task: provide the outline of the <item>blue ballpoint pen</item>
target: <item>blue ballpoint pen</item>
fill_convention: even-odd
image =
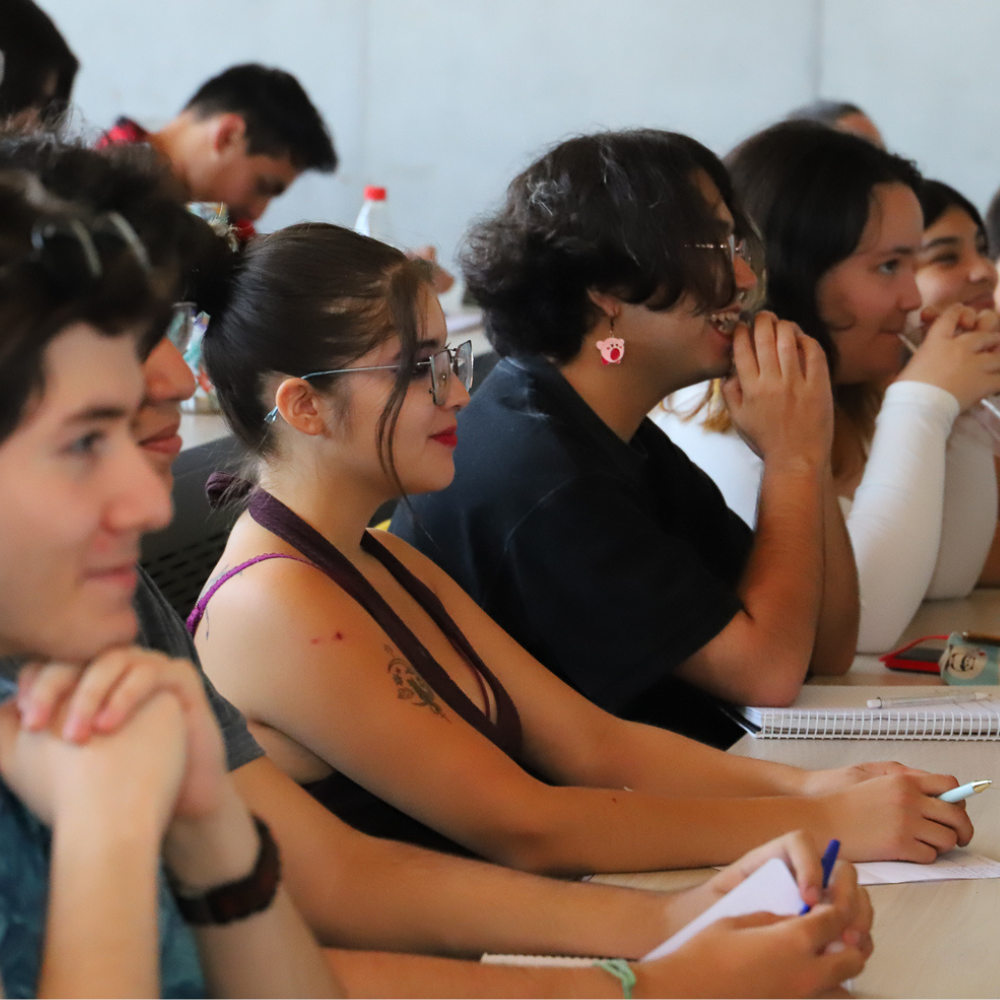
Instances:
[[[824,890],[828,887],[829,880],[840,849],[840,840],[832,839],[829,843],[822,857],[821,862],[822,871],[823,875],[822,886]],[[803,915],[809,912],[812,907],[808,904],[804,904],[800,914]]]

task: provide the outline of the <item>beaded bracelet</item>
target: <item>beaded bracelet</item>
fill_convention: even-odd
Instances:
[[[602,969],[618,979],[621,985],[624,1000],[633,1000],[633,989],[636,983],[636,975],[628,962],[623,959],[605,959],[593,961],[593,966]]]

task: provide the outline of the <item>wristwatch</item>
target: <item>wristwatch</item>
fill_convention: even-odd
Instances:
[[[266,823],[257,816],[252,816],[259,839],[259,851],[253,870],[244,878],[221,885],[197,895],[188,894],[168,869],[167,878],[181,915],[186,922],[193,925],[226,925],[265,910],[271,905],[280,882],[280,860],[278,848]]]

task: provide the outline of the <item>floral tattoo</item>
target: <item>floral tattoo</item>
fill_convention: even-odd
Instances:
[[[416,670],[404,659],[398,656],[390,646],[383,646],[391,658],[387,669],[397,690],[397,698],[408,701],[419,707],[427,707],[431,713],[440,717],[446,721],[450,721],[437,701],[437,695]]]

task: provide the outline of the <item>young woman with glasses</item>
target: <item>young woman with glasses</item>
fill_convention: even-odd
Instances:
[[[984,397],[1000,390],[1000,333],[988,296],[996,273],[971,247],[973,280],[942,294],[941,244],[932,244],[938,219],[925,231],[922,179],[910,163],[861,139],[810,122],[780,123],[746,140],[726,158],[735,186],[765,238],[767,286],[765,306],[795,322],[824,348],[830,362],[835,410],[831,460],[837,495],[844,510],[858,569],[861,609],[858,650],[879,653],[893,646],[925,597],[960,597],[968,593],[982,570],[996,524],[996,492],[988,436],[968,412]],[[719,395],[700,386],[670,400],[653,418],[718,484],[731,508],[753,525],[761,479],[761,461],[738,436]]]
[[[229,495],[247,499],[219,565],[189,621],[206,670],[221,692],[242,710],[270,757],[330,809],[364,831],[491,859],[516,867],[563,874],[726,862],[782,830],[805,826],[821,841],[833,821],[849,857],[903,856],[927,860],[971,834],[966,814],[924,794],[953,785],[952,779],[881,765],[836,772],[812,772],[736,758],[671,733],[623,722],[593,706],[534,660],[434,564],[396,537],[366,528],[378,507],[390,498],[442,489],[453,479],[457,416],[469,399],[465,349],[446,349],[444,317],[421,264],[376,241],[332,225],[308,224],[260,237],[243,252],[225,313],[213,319],[205,339],[205,361],[228,420],[249,451],[247,481],[227,483]]]
[[[281,887],[277,848],[266,827],[250,815],[227,775],[222,740],[192,664],[132,647],[138,625],[132,603],[141,533],[165,526],[170,516],[169,492],[132,436],[144,388],[140,363],[169,321],[176,269],[156,265],[121,215],[93,215],[50,197],[30,174],[0,174],[0,582],[0,658],[5,677],[19,676],[19,694],[0,705],[0,976],[7,996],[191,996],[295,993],[328,996],[336,987],[318,948]],[[180,203],[169,203],[178,219],[188,218]]]

